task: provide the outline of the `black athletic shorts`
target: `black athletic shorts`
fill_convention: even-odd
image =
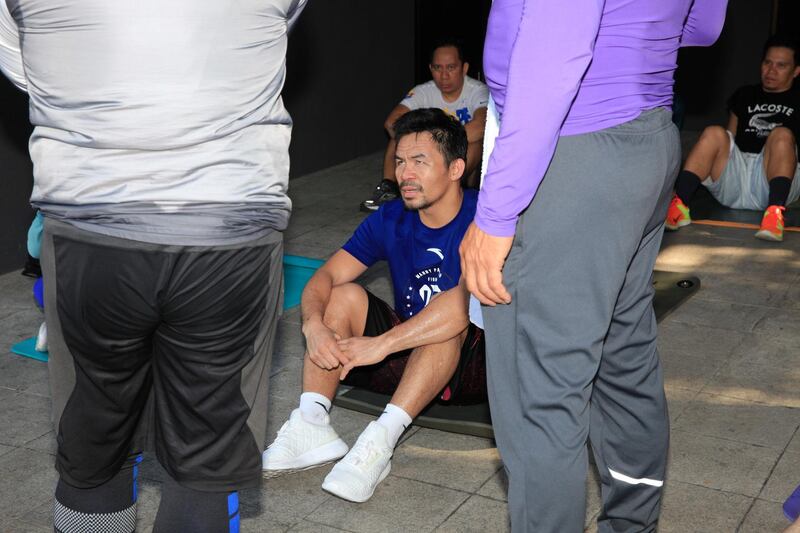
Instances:
[[[56,466],[64,482],[79,488],[97,487],[115,475],[128,456],[150,443],[166,472],[182,485],[198,490],[225,491],[257,485],[261,478],[261,454],[264,445],[270,357],[280,303],[283,241],[277,232],[250,242],[213,247],[158,245],[100,235],[47,219],[43,243],[46,317],[49,335],[51,384],[58,445]]]
[[[487,402],[485,352],[485,339],[482,330],[470,322],[465,340],[462,346],[459,363],[453,376],[448,384],[441,392],[437,401],[444,404],[463,405]],[[404,350],[390,355],[378,364],[353,368],[345,380],[345,384],[388,395],[394,394],[412,350]],[[380,335],[402,322],[391,306],[368,291],[368,309],[363,336],[373,337]]]

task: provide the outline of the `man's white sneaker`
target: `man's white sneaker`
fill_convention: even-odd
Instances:
[[[314,424],[304,420],[300,409],[295,409],[291,414],[289,420],[283,424],[275,439],[262,454],[262,469],[267,478],[308,469],[323,465],[339,459],[347,453],[348,447],[329,424],[329,419],[326,415],[325,425]]]
[[[367,501],[373,494],[376,487],[390,473],[393,449],[388,442],[388,433],[385,427],[373,420],[359,437],[356,443],[343,459],[337,463],[326,477],[322,485],[322,489],[344,499],[359,503]]]

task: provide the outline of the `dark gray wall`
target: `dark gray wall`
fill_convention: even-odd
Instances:
[[[775,33],[788,36],[796,40],[800,40],[800,3],[796,0],[777,0],[777,4],[778,10],[776,19],[774,22]]]
[[[387,140],[383,128],[383,122],[390,111],[414,84],[414,3],[406,0],[311,0],[289,41],[288,72],[284,95],[284,101],[294,120],[291,156],[292,176],[296,177],[384,148]]]
[[[4,76],[0,75],[0,273],[21,268],[24,262],[27,229],[33,217],[33,212],[28,203],[32,185],[32,167],[27,148],[27,142],[31,129],[28,120],[28,107],[27,96],[18,90],[7,81]]]
[[[730,0],[724,29],[717,43],[707,48],[684,48],[679,54],[679,67],[676,73],[676,92],[682,96],[686,105],[685,130],[700,130],[710,124],[723,124],[727,123],[726,99],[741,85],[758,83],[762,46],[769,35],[772,15],[772,2],[748,0]]]
[[[431,79],[429,68],[429,61],[433,46],[442,39],[456,39],[462,42],[466,60],[469,64],[469,76],[483,81],[482,55],[488,17],[491,8],[492,0],[415,0],[415,31],[416,49],[415,84],[423,83]]]

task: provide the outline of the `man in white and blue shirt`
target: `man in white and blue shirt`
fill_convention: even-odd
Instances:
[[[396,146],[394,128],[395,121],[408,111],[423,108],[437,108],[454,117],[466,128],[468,144],[464,185],[470,187],[476,187],[478,183],[478,168],[480,164],[489,93],[488,86],[468,76],[469,64],[465,59],[462,46],[457,40],[446,39],[438,42],[431,53],[429,68],[432,80],[414,87],[390,113],[383,125],[390,138],[384,158],[383,178],[373,192],[372,196],[361,204],[361,209],[365,211],[375,211],[381,204],[398,197],[397,182],[394,176],[394,153]]]

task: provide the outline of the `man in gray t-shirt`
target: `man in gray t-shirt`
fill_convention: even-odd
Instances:
[[[486,85],[468,76],[469,63],[464,61],[463,51],[460,44],[454,41],[447,40],[439,43],[432,52],[429,66],[433,80],[414,87],[390,113],[385,122],[384,126],[390,138],[385,154],[382,180],[374,190],[372,196],[360,204],[363,211],[376,211],[381,204],[398,197],[398,187],[395,175],[395,143],[393,125],[399,117],[411,110],[430,107],[441,109],[458,120],[466,128],[469,144],[467,162],[463,180],[465,186],[476,187],[478,182],[478,167],[481,161],[482,145],[489,93]]]

